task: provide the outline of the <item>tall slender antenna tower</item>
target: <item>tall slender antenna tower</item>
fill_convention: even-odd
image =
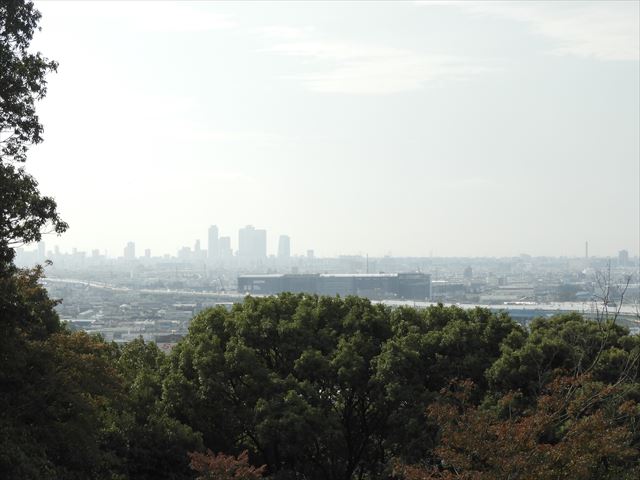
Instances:
[[[588,259],[589,257],[589,248],[588,241],[586,241],[585,244],[585,259]]]

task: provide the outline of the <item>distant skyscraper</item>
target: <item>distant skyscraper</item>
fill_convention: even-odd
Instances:
[[[254,236],[255,228],[252,226],[247,226],[239,230],[238,243],[238,257],[254,257]]]
[[[145,248],[144,254],[145,258],[149,259],[150,257],[151,259],[151,250],[147,248],[146,250]]]
[[[290,258],[290,237],[286,235],[282,235],[279,237],[278,250],[278,259],[286,259]]]
[[[218,236],[219,234],[217,226],[213,225],[208,228],[208,256],[209,260],[217,259],[220,255],[219,250],[219,241]]]
[[[239,230],[239,235],[238,256],[241,257],[253,259],[266,258],[266,230],[260,229],[256,230],[253,226],[249,225]]]
[[[313,259],[314,257],[314,250],[310,249],[311,250],[307,250],[307,258],[309,259]]]
[[[218,246],[218,254],[220,258],[229,258],[232,256],[231,241],[230,237],[225,236],[219,238],[217,248]]]
[[[193,252],[193,260],[206,260],[206,256],[207,252],[206,251],[201,249],[201,243],[199,239],[195,241]]]
[[[135,243],[133,242],[128,242],[125,248],[124,249],[124,258],[127,260],[131,260],[135,259]]]
[[[192,251],[190,247],[184,246],[179,250],[177,255],[178,259],[182,260],[183,261],[188,261],[192,260]]]

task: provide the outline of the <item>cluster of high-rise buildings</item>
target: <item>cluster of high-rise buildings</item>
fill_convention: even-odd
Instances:
[[[258,229],[251,225],[239,229],[237,251],[233,250],[230,236],[221,236],[217,226],[213,225],[208,228],[206,249],[202,249],[200,240],[196,240],[193,248],[186,246],[178,250],[177,258],[184,260],[218,261],[228,259],[235,256],[244,260],[259,260],[267,258],[267,233],[265,229]],[[281,234],[278,241],[277,258],[285,260],[291,258],[291,241],[289,236]],[[127,260],[136,259],[134,242],[128,242],[124,249],[123,258]],[[150,257],[150,250],[145,250],[145,257]]]
[[[240,259],[251,260],[258,260],[267,258],[267,235],[265,229],[257,229],[251,225],[239,229],[237,249],[234,253],[230,236],[221,236],[217,226],[213,225],[208,228],[206,248],[202,248],[200,240],[195,241],[193,248],[186,246],[179,249],[177,253],[177,258],[183,260],[215,261],[229,259],[235,256]],[[290,237],[286,235],[280,235],[278,244],[277,257],[281,259],[287,259],[291,257],[290,242]],[[124,249],[123,256],[124,260],[131,260],[136,258],[135,251],[135,246],[134,242],[128,242]],[[150,250],[145,250],[145,257],[150,257]]]
[[[227,258],[232,256],[231,238],[227,236],[219,236],[219,231],[217,226],[213,225],[209,227],[208,232],[207,255],[209,259]]]
[[[255,260],[267,258],[267,233],[265,229],[256,229],[253,225],[248,225],[238,231],[238,241],[237,256],[244,259]],[[219,236],[219,231],[217,225],[211,225],[208,230],[208,247],[207,258],[212,260],[228,258],[234,255],[231,246],[231,239],[227,236]],[[290,257],[290,237],[286,235],[279,236],[278,251],[278,258],[286,259]]]
[[[262,264],[261,260],[271,257],[278,261],[288,261],[291,257],[291,238],[287,235],[279,235],[277,249],[272,249],[276,255],[267,255],[267,233],[265,229],[258,229],[250,224],[238,230],[238,241],[235,250],[232,246],[232,241],[230,236],[221,235],[218,226],[212,225],[208,227],[206,245],[202,245],[200,240],[195,240],[193,246],[184,246],[180,248],[175,256],[167,254],[154,257],[163,261],[172,259],[184,262],[208,263],[213,264],[231,259],[236,263],[247,266],[254,264]],[[59,247],[55,246],[53,251],[46,252],[45,244],[42,240],[37,245],[36,249],[31,251],[19,248],[17,252],[19,263],[26,265],[30,264],[41,263],[48,259],[54,260],[60,264],[81,266],[87,261],[95,263],[106,260],[109,256],[97,249],[93,249],[89,253],[73,248],[71,253],[62,253]],[[148,247],[142,251],[136,249],[135,241],[128,241],[124,247],[121,255],[117,255],[115,259],[120,261],[131,262],[140,259],[152,260],[152,251]],[[313,258],[313,250],[308,250],[306,258]]]

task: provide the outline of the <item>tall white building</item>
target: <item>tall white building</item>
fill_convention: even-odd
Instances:
[[[238,256],[244,258],[255,259],[266,258],[266,230],[262,229],[255,229],[253,226],[249,225],[239,230],[239,235]]]
[[[229,236],[224,236],[219,238],[218,245],[217,244],[218,249],[218,253],[220,258],[228,258],[232,257],[231,240]]]
[[[290,258],[290,237],[286,235],[280,235],[278,245],[278,259],[286,259]]]
[[[209,260],[213,260],[220,257],[219,242],[218,234],[219,236],[218,227],[215,225],[211,225],[208,230],[208,256]]]
[[[128,242],[124,249],[124,258],[127,260],[134,260],[135,258],[135,243],[133,242]]]

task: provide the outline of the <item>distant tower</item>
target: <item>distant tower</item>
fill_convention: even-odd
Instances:
[[[260,229],[255,231],[256,237],[255,235],[255,240],[256,256],[259,258],[267,258],[267,249],[266,230]]]
[[[220,258],[229,258],[232,256],[231,241],[230,237],[226,236],[219,238],[218,245],[217,245]]]
[[[266,258],[266,230],[260,229],[255,229],[253,226],[249,225],[239,230],[239,235],[238,256],[253,259]]]
[[[253,246],[253,234],[255,229],[252,225],[248,225],[245,227],[240,229],[238,233],[238,257],[249,257],[253,256],[254,249]]]
[[[290,237],[286,235],[282,235],[279,237],[278,250],[278,259],[286,259],[290,258]]]
[[[149,259],[150,257],[151,259],[151,250],[147,248],[144,252],[145,258]]]
[[[588,259],[589,257],[589,248],[588,241],[586,241],[585,244],[585,259]]]
[[[131,260],[135,259],[135,243],[133,242],[128,242],[125,248],[124,249],[124,258],[127,260]]]
[[[220,255],[219,250],[219,241],[218,236],[219,234],[217,225],[211,225],[208,230],[208,256],[209,260],[217,259]]]
[[[314,257],[314,250],[310,249],[308,250],[307,251],[307,258],[309,259],[313,259]]]

